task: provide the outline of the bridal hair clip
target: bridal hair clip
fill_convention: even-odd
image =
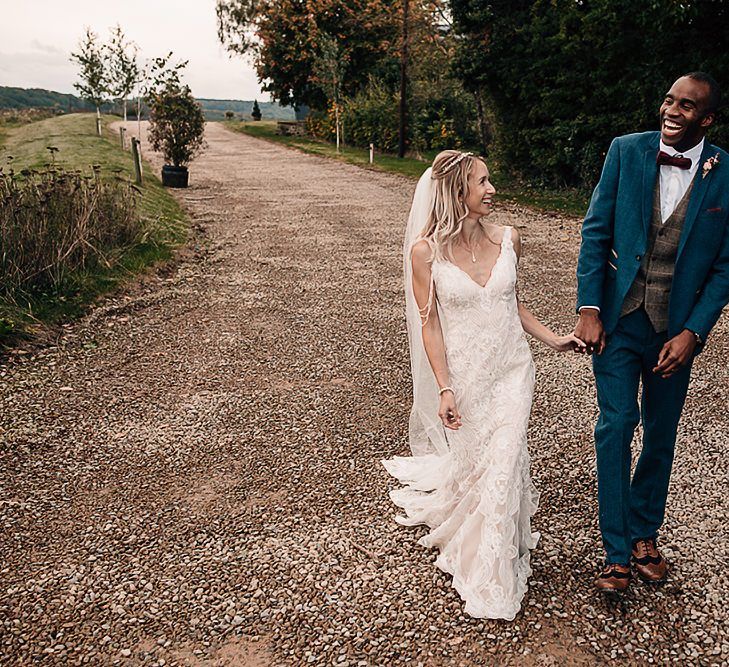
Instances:
[[[453,157],[441,168],[440,173],[442,175],[444,175],[461,162],[465,158],[474,154],[470,152],[461,152],[461,153]]]

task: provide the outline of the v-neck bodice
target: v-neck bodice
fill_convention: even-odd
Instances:
[[[513,249],[513,244],[511,240],[511,227],[506,227],[502,235],[502,239],[500,245],[500,251],[492,267],[487,280],[483,286],[475,280],[470,274],[453,262],[446,259],[440,260],[453,266],[460,271],[476,285],[482,289],[486,289],[504,254],[504,247],[507,245]]]
[[[462,269],[448,260],[438,259],[433,261],[432,271],[440,321],[450,368],[456,369],[478,363],[476,358],[498,357],[504,350],[518,348],[529,352],[519,317],[516,296],[517,260],[513,245],[511,227],[507,227],[504,232],[499,255],[492,269],[490,278],[485,285],[481,285]]]

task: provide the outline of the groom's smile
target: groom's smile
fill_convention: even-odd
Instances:
[[[713,112],[709,111],[709,88],[706,83],[687,77],[681,77],[673,85],[666,95],[660,109],[661,131],[661,137],[664,143],[679,152],[688,150],[700,142],[714,118]]]
[[[670,120],[664,118],[663,125],[663,132],[670,137],[676,137],[682,132],[683,128],[680,124]]]

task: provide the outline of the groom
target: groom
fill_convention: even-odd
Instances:
[[[667,566],[657,547],[657,535],[663,521],[677,429],[687,390],[692,362],[729,300],[729,155],[703,138],[715,119],[721,92],[713,77],[695,71],[678,79],[668,91],[660,108],[660,131],[622,136],[612,140],[599,183],[595,189],[582,228],[582,241],[577,270],[579,319],[575,331],[592,355],[600,414],[595,431],[598,477],[599,520],[606,556],[605,566],[595,581],[597,589],[613,596],[627,589],[631,578],[630,561],[643,581],[660,582],[666,578]],[[630,474],[632,433],[642,417],[643,446],[632,480]],[[640,412],[638,402],[639,380],[643,382]]]

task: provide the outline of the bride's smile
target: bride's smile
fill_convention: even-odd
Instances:
[[[490,214],[492,210],[492,200],[497,191],[490,181],[490,175],[488,169],[484,163],[479,160],[475,162],[473,169],[468,179],[468,192],[465,198],[464,202],[469,211],[469,218],[479,218]]]

